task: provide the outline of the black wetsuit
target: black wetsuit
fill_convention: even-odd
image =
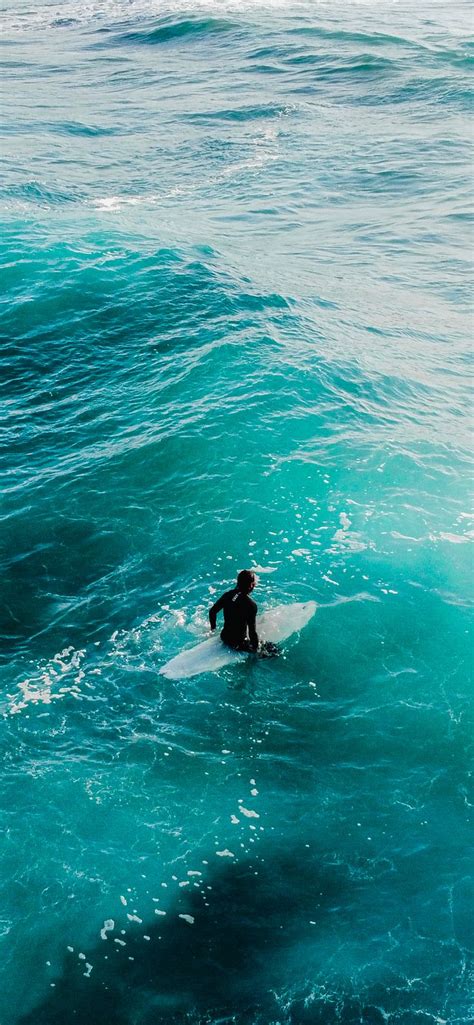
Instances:
[[[256,624],[257,604],[250,598],[250,594],[241,593],[237,587],[223,594],[210,610],[209,615],[211,629],[215,629],[217,613],[222,609],[224,614],[224,627],[221,633],[222,640],[229,646],[238,650],[249,651],[256,651],[258,647],[258,636],[256,632]]]

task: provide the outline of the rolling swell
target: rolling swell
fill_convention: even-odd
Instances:
[[[35,296],[34,281],[43,281],[38,263],[11,289],[16,298],[4,326],[16,343],[4,348],[4,369],[9,388],[5,439],[16,456],[16,470],[6,479],[6,503],[14,508],[20,491],[26,514],[11,525],[21,549],[32,556],[4,565],[3,590],[4,606],[8,611],[3,636],[27,634],[34,622],[41,624],[49,615],[49,601],[38,587],[38,579],[48,580],[52,557],[59,588],[79,597],[91,579],[91,565],[110,571],[128,557],[123,532],[128,512],[116,512],[116,530],[107,527],[110,494],[126,485],[133,510],[133,487],[144,470],[160,492],[167,484],[166,466],[174,461],[168,450],[200,431],[220,436],[222,418],[238,407],[241,386],[237,367],[244,367],[249,348],[288,316],[288,305],[282,297],[246,292],[238,282],[220,278],[212,252],[206,262],[175,251],[163,250],[146,256],[137,249],[103,258],[102,246],[89,240],[87,256],[63,246],[44,251],[41,261],[51,275],[48,289],[41,283]],[[95,523],[87,527],[75,494],[78,487],[80,495],[94,495]],[[218,371],[216,390],[209,389],[208,376],[212,368]],[[194,381],[190,399],[181,398],[187,381]],[[193,460],[188,471],[182,465],[182,478],[192,483]],[[249,417],[260,399],[248,400]],[[70,554],[80,546],[79,563]],[[37,508],[37,520],[32,523],[31,508]],[[31,594],[25,575],[35,584]],[[57,268],[58,284],[54,283],[53,266]],[[94,622],[94,602],[88,604]],[[30,305],[33,287],[34,318]],[[54,526],[61,512],[61,527]]]
[[[280,118],[290,109],[269,103],[255,106],[204,111],[205,112],[194,112],[186,115],[186,119],[192,122],[199,122],[209,120],[245,122],[253,122],[263,119],[271,119]]]
[[[144,27],[137,30],[123,32],[119,36],[117,41],[127,44],[151,46],[165,44],[169,42],[181,43],[183,41],[188,45],[202,37],[215,36],[235,31],[236,23],[226,19],[215,17],[195,17],[189,18],[164,18],[156,25],[152,27]]]

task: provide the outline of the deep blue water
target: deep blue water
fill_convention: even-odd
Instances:
[[[1,190],[2,313],[0,361],[2,468],[0,616],[2,743],[0,911],[2,1025],[431,1025],[466,1025],[473,1019],[474,888],[472,846],[472,573],[471,434],[472,258],[472,12],[467,3],[175,2],[109,0],[6,2],[3,13]],[[158,676],[164,661],[205,636],[207,608],[245,566],[257,568],[259,610],[284,602],[317,600],[317,615],[275,660],[240,665],[175,683]]]

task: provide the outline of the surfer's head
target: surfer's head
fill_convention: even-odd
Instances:
[[[249,570],[243,570],[239,572],[237,579],[237,585],[240,591],[248,595],[254,588],[256,584],[256,580],[255,573]]]

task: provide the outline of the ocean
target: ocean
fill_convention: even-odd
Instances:
[[[468,1025],[474,1017],[474,897],[472,824],[472,377],[472,8],[465,2],[178,0],[3,0],[1,250],[3,268],[0,367],[2,454],[0,637],[2,780],[0,790],[1,1025]],[[208,608],[245,567],[256,570],[259,614],[281,603],[317,601],[317,615],[271,660],[254,659],[175,682],[159,674],[167,660],[206,637]]]

